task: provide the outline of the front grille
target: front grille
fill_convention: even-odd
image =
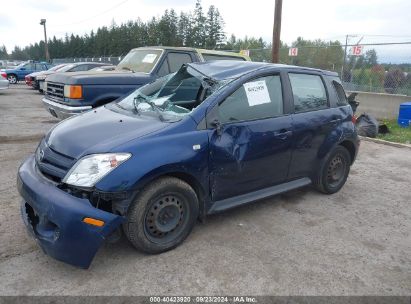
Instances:
[[[48,178],[56,182],[61,182],[61,181],[76,161],[76,159],[70,157],[60,153],[47,146],[44,139],[39,146],[36,151],[36,163],[40,171]]]
[[[48,98],[60,101],[64,101],[64,85],[59,83],[49,82],[47,82],[47,89],[45,93]]]

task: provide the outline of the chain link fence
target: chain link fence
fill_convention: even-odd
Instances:
[[[407,95],[411,97],[411,43],[403,45],[393,44],[384,44],[383,48],[380,44],[360,46],[360,51],[355,55],[351,54],[356,46],[348,46],[346,56],[345,55],[345,46],[327,44],[319,46],[298,46],[297,50],[288,48],[280,48],[280,62],[286,64],[323,69],[337,72],[342,80],[345,90]],[[124,56],[117,57],[95,57],[75,58],[53,59],[54,64],[64,63],[87,62],[103,62],[115,65],[119,63]],[[267,48],[265,49],[249,49],[248,52],[251,59],[258,62],[271,62],[271,49]],[[398,61],[395,54],[405,51],[409,49],[408,55],[403,58],[401,63],[383,63],[386,62],[394,62]],[[380,59],[380,49],[391,55]]]
[[[52,62],[54,64],[70,63],[85,62],[98,62],[116,65],[125,57],[123,56],[116,56],[114,57],[93,57],[73,58],[63,58],[53,59]]]
[[[347,47],[347,53],[344,57],[344,46],[338,45],[312,46],[300,46],[296,49],[284,48],[280,49],[280,63],[294,65],[323,69],[337,72],[342,80],[344,86],[347,91],[356,91],[395,94],[411,96],[411,43],[406,45],[390,44],[384,44],[383,48],[380,44],[361,46],[351,46]],[[250,49],[248,54],[253,61],[271,62],[271,49]],[[392,54],[379,59],[381,49],[384,54]],[[400,60],[401,63],[391,63]],[[359,52],[354,55],[353,51]],[[406,54],[405,58],[402,54]]]

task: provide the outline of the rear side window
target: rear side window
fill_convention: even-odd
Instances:
[[[328,108],[326,91],[322,80],[320,76],[316,75],[305,74],[289,73],[289,78],[291,83],[294,99],[294,108],[295,112],[300,112],[313,111]]]
[[[334,80],[335,81],[332,81],[333,88],[334,88],[338,99],[337,100],[337,105],[339,106],[343,106],[348,105],[348,101],[344,90],[341,84],[338,82]]]
[[[82,65],[78,65],[71,69],[70,72],[86,71],[90,68],[89,67],[87,64],[80,64]]]
[[[223,55],[209,54],[202,54],[202,58],[203,57],[205,61],[222,60],[236,60],[244,61],[246,60],[242,57],[230,56]]]
[[[174,73],[174,72],[178,71],[183,64],[192,62],[191,56],[187,53],[172,53],[172,52],[168,54],[168,61],[169,65],[170,73]]]
[[[38,63],[36,64],[35,65],[35,70],[37,71],[41,71],[45,69],[45,65],[44,64],[40,64]]]
[[[282,90],[280,76],[276,75],[263,77],[251,81],[244,84],[232,94],[223,101],[219,106],[219,118],[221,123],[226,123],[238,121],[254,120],[279,116],[283,114],[283,107]]]

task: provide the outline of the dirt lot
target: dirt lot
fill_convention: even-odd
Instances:
[[[19,197],[15,185],[16,171],[22,160],[35,149],[39,137],[56,122],[41,106],[41,96],[23,85],[16,85],[6,92],[0,92],[0,295],[9,295],[224,295],[269,295],[411,295],[411,196],[410,187],[411,165],[411,150],[366,142],[362,143],[358,159],[343,190],[332,196],[323,195],[307,188],[210,217],[205,224],[198,224],[183,245],[172,251],[159,255],[146,255],[135,251],[124,238],[118,243],[105,245],[99,252],[89,270],[81,270],[54,260],[43,254],[32,239],[27,236],[19,215]]]

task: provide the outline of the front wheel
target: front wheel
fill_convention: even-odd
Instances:
[[[184,241],[191,231],[196,221],[199,211],[198,201],[196,193],[188,184],[181,180],[173,177],[164,177],[155,181],[143,189],[136,199],[129,208],[124,226],[125,233],[130,242],[138,249],[148,253],[160,253],[174,248]]]
[[[316,188],[320,191],[327,194],[332,194],[338,192],[343,186],[347,180],[350,169],[351,159],[350,154],[346,148],[342,146],[337,146],[329,155],[324,162],[318,179],[315,183]]]
[[[12,74],[11,74],[7,76],[7,80],[8,80],[10,84],[15,84],[17,83],[17,79],[16,75]]]

